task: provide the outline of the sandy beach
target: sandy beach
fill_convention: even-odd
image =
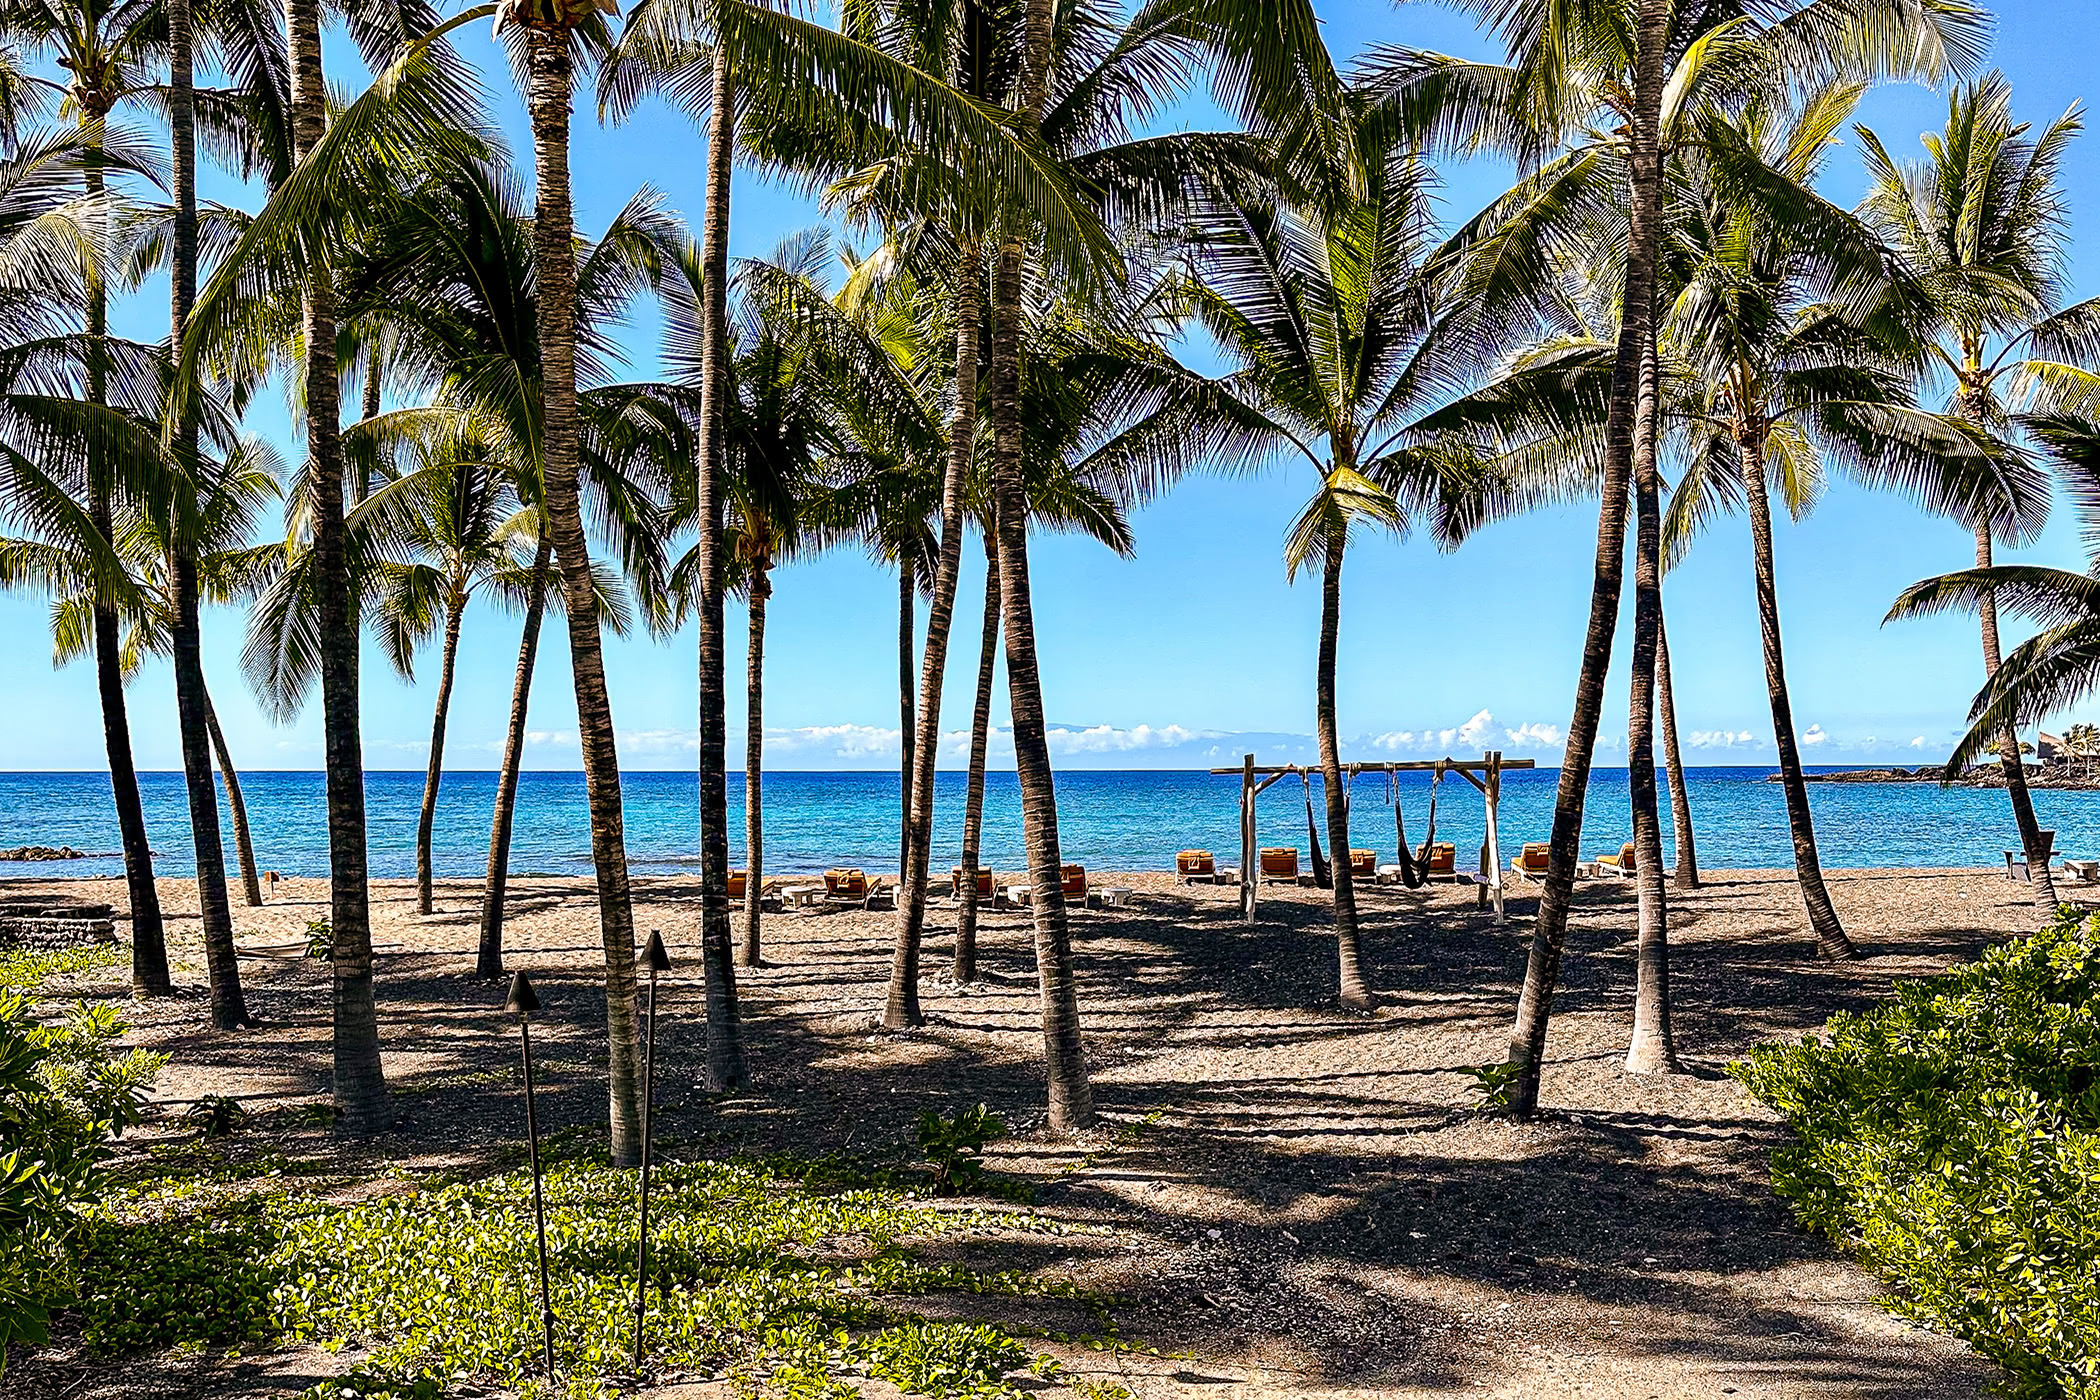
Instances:
[[[981,982],[961,988],[946,975],[952,912],[929,917],[924,1031],[884,1035],[877,1027],[893,915],[880,911],[768,916],[766,967],[739,970],[754,1087],[730,1097],[702,1093],[694,882],[640,880],[637,925],[662,930],[680,963],[668,982],[659,1049],[662,1131],[675,1153],[834,1149],[878,1160],[906,1155],[917,1113],[987,1102],[1017,1130],[993,1152],[993,1167],[1044,1183],[1042,1208],[1116,1230],[1013,1261],[1124,1295],[1122,1331],[1184,1357],[1095,1360],[1139,1396],[1517,1396],[1972,1397],[1992,1373],[1957,1344],[1890,1319],[1864,1273],[1794,1226],[1766,1182],[1777,1121],[1721,1074],[1724,1064],[1762,1041],[1801,1033],[2038,921],[2023,889],[1985,872],[1872,870],[1834,873],[1833,895],[1865,957],[1847,966],[1818,963],[1787,872],[1715,871],[1700,892],[1672,892],[1676,1040],[1687,1074],[1644,1080],[1620,1070],[1632,996],[1632,885],[1586,882],[1578,900],[1538,1124],[1517,1125],[1473,1114],[1471,1067],[1501,1059],[1534,901],[1513,886],[1509,926],[1496,928],[1468,888],[1365,891],[1367,965],[1384,1004],[1369,1017],[1338,1010],[1322,892],[1266,888],[1257,927],[1239,922],[1235,892],[1148,873],[1113,877],[1138,891],[1129,909],[1087,911],[1074,926],[1089,1053],[1107,1129],[1077,1145],[1041,1137],[1040,1045],[1026,914],[988,910],[981,933]],[[479,883],[442,885],[437,915],[419,919],[406,881],[374,886],[382,1031],[400,1119],[394,1135],[359,1148],[283,1120],[268,1144],[319,1169],[387,1159],[403,1169],[477,1170],[520,1136],[513,1034],[499,1012],[501,988],[473,976]],[[203,1032],[202,954],[189,882],[164,880],[181,999],[127,1005],[135,1040],[174,1056],[158,1087],[168,1101],[236,1094],[253,1110],[325,1099],[329,1067],[326,966],[280,951],[242,960],[258,1031],[237,1037]],[[588,880],[517,880],[507,956],[542,986],[543,1127],[603,1131],[603,1045],[596,896]],[[0,1374],[0,1396],[75,1395],[290,1393],[333,1369],[330,1357],[292,1353],[225,1363],[170,1358],[117,1376],[43,1357]],[[264,909],[235,908],[241,943],[257,950],[297,940],[325,906],[325,882],[295,879]],[[38,892],[122,906],[121,881],[36,882]],[[103,973],[77,990],[121,997],[121,974]]]

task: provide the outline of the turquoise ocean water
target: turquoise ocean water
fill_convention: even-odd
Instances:
[[[1183,771],[1069,771],[1057,777],[1065,857],[1098,870],[1168,868],[1179,848],[1206,848],[1236,859],[1238,778]],[[1833,868],[1997,864],[2014,837],[2003,791],[1916,784],[1812,784],[1812,799],[1823,862]],[[848,864],[889,872],[898,864],[898,781],[894,774],[781,772],[766,777],[767,869],[778,874]],[[4,875],[69,876],[117,873],[117,837],[107,775],[94,773],[0,773],[0,849],[24,844],[63,845],[98,854],[81,861],[0,865]],[[1733,767],[1688,770],[1701,862],[1708,867],[1777,867],[1793,862],[1780,789],[1766,769]],[[255,772],[241,776],[261,865],[289,875],[325,874],[327,854],[322,775],[312,772]],[[527,772],[522,778],[512,869],[570,875],[589,870],[587,808],[580,772]],[[696,781],[691,773],[631,772],[624,775],[629,855],[638,872],[676,872],[696,866]],[[484,870],[496,775],[477,771],[447,774],[438,809],[434,854],[441,876],[476,876]],[[421,773],[375,772],[367,776],[371,870],[376,877],[412,876],[414,834],[423,778]],[[142,774],[147,820],[163,874],[180,875],[192,859],[186,802],[179,774]],[[1548,835],[1557,771],[1542,769],[1505,774],[1500,831],[1505,850]],[[2036,792],[2036,806],[2066,854],[2100,856],[2100,793]],[[984,845],[985,860],[1003,871],[1020,868],[1024,838],[1014,775],[989,775]],[[1584,839],[1585,855],[1613,848],[1628,834],[1625,770],[1600,769],[1594,775]],[[1470,784],[1446,778],[1437,812],[1438,836],[1458,842],[1465,866],[1482,837],[1482,803]],[[1393,820],[1383,779],[1365,776],[1355,784],[1352,809],[1355,841],[1393,859]],[[1305,846],[1304,787],[1289,778],[1273,787],[1259,804],[1263,844]],[[959,849],[965,777],[942,772],[937,785],[936,861],[953,864]],[[1421,840],[1431,782],[1427,774],[1409,774],[1401,791],[1411,840]],[[734,860],[742,861],[742,778],[730,775]]]

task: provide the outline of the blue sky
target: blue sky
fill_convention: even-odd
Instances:
[[[1253,480],[1194,477],[1135,518],[1136,558],[1120,561],[1092,543],[1039,535],[1031,550],[1046,702],[1060,763],[1075,767],[1207,766],[1251,748],[1278,761],[1310,756],[1318,589],[1285,581],[1281,537],[1313,484],[1302,461]],[[1351,553],[1345,587],[1338,704],[1347,747],[1359,757],[1428,756],[1494,747],[1553,763],[1568,714],[1590,589],[1595,510],[1580,507],[1496,525],[1450,556],[1419,540],[1373,539]],[[1879,625],[1890,599],[1911,581],[1970,562],[1972,543],[1960,529],[1841,482],[1806,523],[1778,528],[1778,572],[1794,704],[1811,762],[1923,762],[1945,754],[1981,676],[1980,644],[1970,618]],[[897,749],[895,583],[856,552],[842,552],[781,570],[768,618],[768,764],[823,769],[893,766]],[[1773,762],[1744,525],[1728,520],[1701,540],[1667,585],[1679,717],[1692,764]],[[91,668],[51,669],[44,602],[21,594],[0,597],[0,699],[15,722],[0,729],[0,770],[105,767]],[[624,129],[600,129],[582,104],[572,155],[579,227],[593,233],[644,183],[698,223],[705,143],[681,115],[651,106]],[[667,643],[610,640],[606,657],[625,764],[680,769],[693,762],[695,648],[690,631]],[[2010,74],[2020,115],[2045,122],[2085,96],[2091,56],[2100,49],[2100,5],[2003,0],[1993,61]],[[446,766],[490,769],[499,762],[519,621],[485,605],[467,618]],[[236,761],[249,768],[319,768],[318,705],[288,727],[266,721],[243,689],[237,663],[244,616],[225,609],[206,616],[206,663]],[[363,724],[368,768],[422,768],[427,750],[435,654],[410,688],[366,648]],[[1330,47],[1345,55],[1378,41],[1489,55],[1469,22],[1437,6],[1325,0]],[[566,648],[550,626],[534,694],[529,767],[578,767]],[[737,178],[732,251],[757,255],[819,215],[794,193],[746,169]],[[983,554],[966,548],[944,726],[944,766],[960,766],[975,656]],[[2076,142],[2064,172],[2081,241],[2074,257],[2074,294],[2100,292],[2100,132]],[[135,752],[142,769],[179,767],[170,675],[155,664],[130,689]],[[1872,92],[1859,114],[1901,156],[1944,119],[1944,97],[1911,86]],[[504,128],[529,167],[529,135],[507,74],[477,25],[466,47],[483,66]],[[1444,170],[1448,215],[1461,218],[1497,191],[1507,172],[1485,164]],[[150,338],[165,333],[165,284],[154,284],[117,309],[118,330]],[[2062,509],[2027,560],[2083,568],[2074,522]],[[1625,626],[1599,762],[1623,754]],[[1849,149],[1833,159],[1825,193],[1850,205],[1864,186]],[[258,404],[250,427],[284,444],[289,428],[280,399]],[[638,323],[628,338],[634,376],[655,369],[652,328]],[[207,172],[206,197],[252,202],[253,196]],[[732,607],[732,656],[743,646],[742,614]],[[742,753],[740,707],[731,713],[732,753]]]

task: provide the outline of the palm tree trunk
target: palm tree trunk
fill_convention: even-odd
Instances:
[[[1637,54],[1630,154],[1628,260],[1608,413],[1591,609],[1557,791],[1547,876],[1529,952],[1508,1061],[1518,1068],[1507,1091],[1511,1116],[1529,1119],[1536,1111],[1548,1029],[1573,891],[1583,814],[1620,603],[1624,569],[1624,537],[1645,346],[1652,327],[1653,295],[1662,224],[1662,161],[1658,134],[1671,0],[1640,0],[1636,30]]]
[[[2009,797],[2033,887],[2035,904],[2053,911],[2059,902],[2050,868],[2051,854],[2044,843],[2026,779],[2017,733],[2009,727],[2000,738],[2000,757]],[[1995,675],[2003,662],[1994,595],[1986,592],[1979,601],[1979,614],[1987,680]],[[1993,561],[1992,538],[1987,524],[1976,531],[1976,567],[1991,568]]]
[[[209,704],[202,665],[200,604],[195,546],[179,508],[170,537],[168,564],[172,597],[171,656],[177,701],[178,728],[190,817],[213,1027],[226,1031],[248,1023],[233,935],[216,786],[213,780],[208,720]],[[192,10],[188,0],[170,0],[165,12],[170,49],[169,109],[175,208],[171,276],[171,344],[179,344],[195,301],[198,270],[198,239],[195,167]],[[191,499],[178,504],[198,505],[197,420],[188,396],[179,394],[174,453]]]
[[[1628,1074],[1676,1072],[1668,989],[1668,919],[1654,745],[1657,666],[1662,625],[1661,513],[1657,447],[1659,377],[1652,315],[1644,349],[1632,471],[1635,516],[1634,617],[1629,694],[1629,785],[1638,900],[1637,977],[1632,1033],[1625,1065]]]
[[[992,307],[991,373],[994,438],[994,483],[1009,702],[1027,846],[1042,1020],[1045,1035],[1049,1125],[1053,1132],[1081,1131],[1094,1125],[1095,1114],[1081,1031],[1067,907],[1063,894],[1058,816],[1034,634],[1027,548],[1029,505],[1022,470],[1020,367],[1025,248],[1018,234],[1008,233],[998,248]],[[1052,0],[1026,0],[1018,124],[1029,134],[1038,130],[1047,97],[1052,15]]]
[[[898,614],[898,683],[900,714],[900,843],[898,905],[899,924],[893,943],[893,958],[883,1022],[888,1029],[910,1028],[924,1023],[917,994],[919,950],[916,929],[908,940],[905,927],[907,899],[906,888],[912,874],[914,790],[916,775],[918,709],[913,674],[915,628],[915,570],[909,560],[900,562]],[[919,924],[923,927],[923,889]]]
[[[917,986],[930,860],[935,776],[946,662],[960,570],[965,500],[975,432],[979,292],[974,248],[963,251],[953,296],[956,321],[956,358],[947,468],[943,486],[940,539],[919,686],[921,697],[906,815],[905,858],[897,901],[897,931],[884,1025],[893,1029],[922,1024]]]
[[[900,722],[899,870],[901,879],[909,849],[912,784],[914,769],[917,707],[913,670],[915,635],[916,570],[911,559],[901,559],[899,565],[898,631],[898,659],[897,668]]]
[[[534,231],[542,371],[544,508],[562,581],[578,719],[579,744],[585,773],[605,962],[611,1157],[620,1166],[640,1160],[640,1082],[636,1007],[635,942],[615,734],[603,664],[599,611],[580,506],[578,409],[575,379],[576,315],[574,224],[569,182],[568,149],[572,72],[567,30],[528,27],[528,107],[533,134],[537,188]]]
[[[729,849],[726,784],[726,693],[724,511],[725,507],[723,427],[728,380],[726,297],[735,97],[727,43],[714,49],[708,145],[707,189],[702,244],[704,283],[701,313],[703,344],[701,434],[698,453],[701,597],[699,613],[699,765],[702,957],[707,1011],[706,1044],[708,1079],[717,1091],[738,1087],[747,1081],[735,977],[728,890]]]
[[[243,884],[244,903],[250,907],[262,907],[263,901],[248,819],[238,773],[207,688],[205,702],[207,729],[225,787],[234,833],[238,861]]]
[[[1665,618],[1659,616],[1657,622],[1656,696],[1663,736],[1670,789],[1673,841],[1676,856],[1673,880],[1678,889],[1694,890],[1700,887],[1695,834],[1688,794],[1687,775],[1683,766],[1674,701],[1672,672],[1668,648]]]
[[[367,422],[380,414],[382,383],[377,345],[368,348],[366,366],[361,382],[361,418]],[[350,486],[352,503],[362,503],[368,494],[370,485],[364,465],[360,463],[354,470]]]
[[[417,830],[418,914],[428,915],[434,912],[434,878],[432,853],[436,807],[441,781],[446,731],[466,595],[463,588],[455,587],[448,603],[439,682],[435,699],[431,742]]]
[[[1338,948],[1339,999],[1343,1006],[1356,1010],[1371,1010],[1377,1002],[1361,968],[1357,914],[1348,852],[1350,845],[1346,793],[1338,754],[1336,676],[1342,573],[1346,541],[1342,529],[1330,530],[1323,567],[1321,627],[1316,676],[1316,722],[1330,848],[1333,853],[1333,897]]]
[[[1823,880],[1786,678],[1777,598],[1771,517],[1761,443],[1746,443],[1741,450],[1741,472],[1752,537],[1756,595],[1775,736],[1801,894],[1822,956],[1836,960],[1858,955],[1843,930]]]
[[[1035,647],[1027,558],[1028,505],[1021,475],[1021,430],[1019,406],[1019,338],[1024,250],[1016,239],[1000,246],[994,309],[996,325],[992,346],[993,410],[1002,615],[1010,707],[1027,846],[1043,1026],[1045,1032],[1050,1127],[1057,1132],[1083,1131],[1095,1117],[1081,1033],[1067,911],[1063,891],[1058,816]],[[1029,0],[1031,15],[1041,0]]]
[[[98,588],[92,610],[97,684],[126,880],[133,939],[133,987],[141,995],[160,995],[171,991],[165,944],[165,931],[131,744],[122,672],[120,623],[115,607]],[[102,342],[107,333],[107,291],[98,269],[90,268],[86,314],[88,402],[101,406],[107,402],[107,371]],[[103,456],[91,443],[88,467],[88,503],[91,526],[105,544],[114,545],[112,486]],[[97,137],[85,163],[85,186],[91,198],[102,195],[104,179]],[[97,118],[86,113],[82,123],[91,125]]]
[[[1656,696],[1668,775],[1675,865],[1672,874],[1675,888],[1692,891],[1702,887],[1696,845],[1696,835],[1688,794],[1688,774],[1684,765],[1674,703],[1673,671],[1668,648],[1666,623],[1660,623],[1657,632]]]
[[[745,765],[745,815],[747,851],[745,913],[746,922],[740,959],[746,967],[762,966],[763,809],[762,786],[764,760],[763,693],[764,641],[770,590],[769,563],[762,556],[754,562],[748,602],[747,652],[747,727]]]
[[[1000,580],[995,533],[986,537],[987,573],[980,656],[974,705],[962,852],[963,887],[959,899],[953,969],[954,980],[964,985],[976,981],[976,937],[979,905],[978,873],[981,857],[981,834],[995,666],[1000,628]]]
[[[313,548],[321,595],[319,618],[328,820],[330,838],[333,1001],[333,1093],[339,1129],[360,1135],[376,1132],[388,1122],[387,1091],[380,1058],[370,934],[365,800],[359,723],[358,622],[349,576],[344,518],[344,466],[339,431],[340,400],[331,273],[317,266],[301,290],[308,452],[313,464]],[[290,62],[293,158],[305,159],[324,134],[326,94],[322,70],[318,0],[285,0]]]
[[[533,677],[544,615],[553,548],[551,531],[540,530],[521,639],[503,757],[495,799],[477,959],[477,975],[491,979],[503,976],[503,937],[508,866]]]

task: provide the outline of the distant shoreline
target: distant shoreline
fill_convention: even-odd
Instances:
[[[1946,779],[1941,765],[1931,765],[1908,769],[1899,766],[1804,773],[1805,781],[1831,783],[1929,783],[1972,788],[2002,788],[2006,786],[2005,774],[1996,763],[1972,766],[1956,779]],[[2083,772],[2061,767],[2028,771],[2026,777],[2029,788],[2056,791],[2100,791],[2100,767],[2089,777]],[[1766,781],[1777,782],[1780,776],[1774,773]]]

